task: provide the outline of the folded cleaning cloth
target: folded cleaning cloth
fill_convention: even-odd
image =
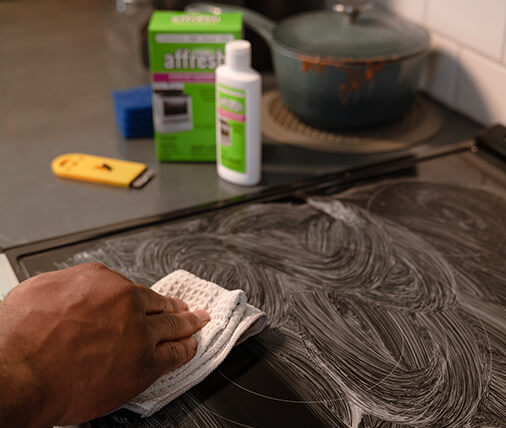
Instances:
[[[187,303],[190,311],[198,309],[206,309],[210,315],[210,322],[194,335],[199,343],[195,356],[187,363],[174,371],[160,378],[147,389],[122,407],[140,414],[145,417],[151,415],[204,379],[226,358],[233,346],[260,332],[265,326],[267,320],[265,313],[247,303],[244,291],[240,290],[227,290],[211,282],[203,280],[183,270],[178,270],[161,279],[152,286],[153,290],[163,295],[180,298]]]

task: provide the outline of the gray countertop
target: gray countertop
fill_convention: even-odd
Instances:
[[[115,126],[111,90],[147,83],[147,73],[121,52],[122,34],[114,29],[118,21],[114,14],[114,3],[97,0],[82,2],[67,2],[63,0],[0,2],[0,202],[0,247],[8,248],[36,241],[233,197],[270,186],[294,182],[312,175],[341,170],[385,158],[376,155],[325,154],[286,145],[264,144],[263,178],[260,186],[247,188],[233,185],[218,179],[214,163],[158,163],[155,157],[153,141],[149,139],[124,140]],[[50,163],[54,157],[67,152],[79,152],[143,162],[155,170],[157,176],[142,190],[117,188],[57,178],[51,172]],[[452,144],[472,137],[480,126],[455,113],[443,108],[444,126],[439,134],[429,141],[430,145]],[[265,88],[274,86],[273,75],[265,75],[264,83]]]

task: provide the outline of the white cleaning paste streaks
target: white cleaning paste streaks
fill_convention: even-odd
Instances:
[[[506,340],[504,335],[506,294],[506,198],[480,189],[404,180],[356,188],[346,193],[311,200],[307,203],[271,203],[242,206],[146,229],[124,236],[106,238],[86,253],[78,253],[59,268],[88,260],[101,261],[139,283],[153,282],[177,269],[184,269],[228,289],[242,288],[250,303],[268,313],[269,327],[247,343],[295,393],[300,402],[264,390],[251,390],[251,397],[264,400],[268,410],[273,399],[278,407],[286,398],[289,406],[308,406],[323,426],[373,428],[428,427],[504,427],[506,394]],[[151,418],[151,426],[218,427],[226,424],[216,413],[229,418],[226,406],[214,408],[212,398],[196,407],[196,398],[190,390]],[[138,419],[122,414],[108,417],[121,419],[121,426],[138,426]],[[243,389],[236,389],[248,400],[247,384],[236,380]],[[252,425],[248,414],[234,426]]]

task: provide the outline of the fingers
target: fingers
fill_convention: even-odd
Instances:
[[[189,312],[171,313],[163,312],[151,315],[147,317],[149,328],[153,335],[155,343],[177,340],[192,335],[204,326],[210,320],[209,315],[206,310],[199,310],[194,312]]]
[[[155,363],[160,374],[165,374],[179,367],[187,362],[195,355],[198,344],[197,340],[193,337],[186,337],[176,340],[177,341],[163,342],[159,343],[156,347],[155,354]]]
[[[149,315],[163,312],[176,313],[185,311],[189,308],[186,303],[180,299],[173,297],[166,297],[148,288],[138,285],[137,285],[144,304],[145,313]]]
[[[156,313],[164,311],[171,312],[179,312],[187,310],[188,306],[181,300],[177,298],[165,297],[148,288],[133,282],[118,272],[112,271],[104,265],[97,263],[87,263],[75,266],[69,269],[83,270],[91,272],[105,272],[117,279],[124,285],[134,286],[137,292],[139,292],[143,302],[146,314]]]
[[[107,274],[109,279],[106,284],[114,284],[123,286],[128,285],[129,287],[133,286],[140,296],[145,309],[146,314],[158,313],[163,311],[170,312],[179,312],[186,311],[188,308],[187,304],[180,299],[176,298],[168,297],[163,296],[148,288],[133,282],[119,273],[114,271],[99,263],[84,263],[67,269],[66,271],[72,271],[83,272],[96,275],[100,274],[102,277]],[[116,281],[110,281],[111,277]]]

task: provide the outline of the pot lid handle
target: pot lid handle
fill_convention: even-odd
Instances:
[[[263,37],[269,45],[272,41],[274,28],[276,27],[276,23],[264,16],[249,9],[239,6],[216,3],[202,3],[198,2],[196,3],[192,3],[185,7],[185,12],[202,12],[211,13],[218,15],[224,12],[238,12],[242,13],[244,22]]]
[[[371,3],[367,0],[332,0],[328,3],[330,3],[332,9],[344,15],[346,22],[350,23],[354,23],[359,17],[362,13],[371,8]]]

